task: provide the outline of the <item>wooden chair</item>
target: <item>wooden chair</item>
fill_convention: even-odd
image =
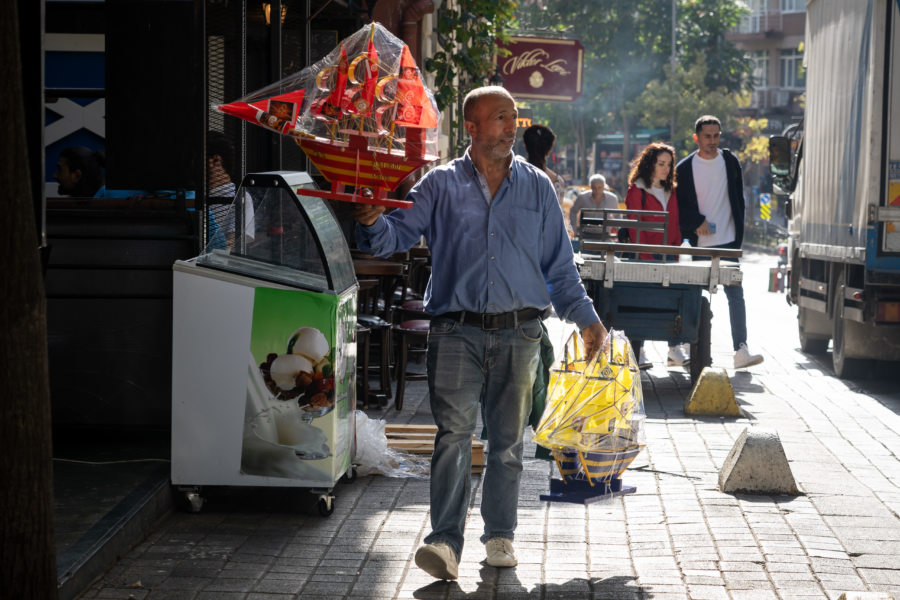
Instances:
[[[404,265],[398,262],[371,258],[356,258],[353,263],[360,286],[357,322],[370,330],[368,337],[370,358],[366,375],[367,381],[370,374],[377,373],[379,385],[374,391],[370,386],[362,403],[367,406],[370,400],[374,400],[380,405],[385,406],[392,395],[391,382],[391,367],[392,347],[390,305],[388,300],[404,275]],[[374,353],[376,360],[371,360]]]
[[[430,272],[430,252],[425,247],[412,247],[409,252],[406,275],[400,291],[396,298],[396,304],[392,307],[395,365],[394,374],[397,384],[397,390],[394,400],[396,409],[401,411],[407,381],[425,380],[427,377],[425,373],[408,370],[409,358],[423,358],[427,351],[427,341],[431,315],[425,311],[422,299]]]
[[[397,381],[397,389],[394,401],[396,410],[401,410],[407,381],[427,380],[426,373],[408,372],[408,359],[410,355],[417,356],[425,356],[427,349],[427,341],[430,324],[430,317],[428,318],[406,320],[392,326],[392,330],[396,345],[397,358],[395,368],[395,377]]]

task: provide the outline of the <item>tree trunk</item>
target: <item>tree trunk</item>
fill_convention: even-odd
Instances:
[[[631,140],[630,123],[629,118],[624,108],[621,110],[622,120],[623,142],[622,156],[621,175],[622,188],[626,190],[628,186],[627,181],[630,170],[631,154]]]
[[[579,170],[579,179],[582,184],[587,184],[590,173],[588,166],[588,149],[585,132],[584,119],[584,114],[580,111],[573,111],[575,115],[574,129],[576,141],[578,146]]]
[[[3,258],[4,272],[0,280],[0,354],[0,423],[0,543],[0,595],[19,600],[45,600],[58,598],[53,531],[53,507],[50,403],[49,392],[45,302],[27,156],[17,2],[0,2],[0,81],[5,82],[0,95],[0,148],[6,149],[4,160],[0,160],[0,181],[4,182],[5,209],[0,225],[0,254]]]

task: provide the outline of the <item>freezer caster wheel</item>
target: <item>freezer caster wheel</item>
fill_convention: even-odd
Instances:
[[[320,496],[317,505],[318,511],[321,516],[326,517],[330,516],[334,511],[334,496],[328,495]]]
[[[357,471],[355,467],[351,467],[343,476],[344,482],[350,483],[356,480],[357,476]]]
[[[205,501],[205,499],[201,496],[199,487],[194,488],[182,488],[181,490],[184,494],[185,499],[184,506],[185,510],[189,512],[196,513],[200,512]]]

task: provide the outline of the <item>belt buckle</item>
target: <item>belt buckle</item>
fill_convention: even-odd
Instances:
[[[487,331],[492,331],[500,329],[495,322],[493,327],[488,327],[488,322],[491,318],[495,318],[497,316],[485,313],[481,313],[481,329]]]

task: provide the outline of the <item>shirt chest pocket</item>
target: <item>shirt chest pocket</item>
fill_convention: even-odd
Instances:
[[[508,224],[507,230],[514,241],[520,244],[536,244],[541,239],[543,231],[543,223],[542,214],[536,210],[517,206],[511,207],[503,217],[503,222]]]

